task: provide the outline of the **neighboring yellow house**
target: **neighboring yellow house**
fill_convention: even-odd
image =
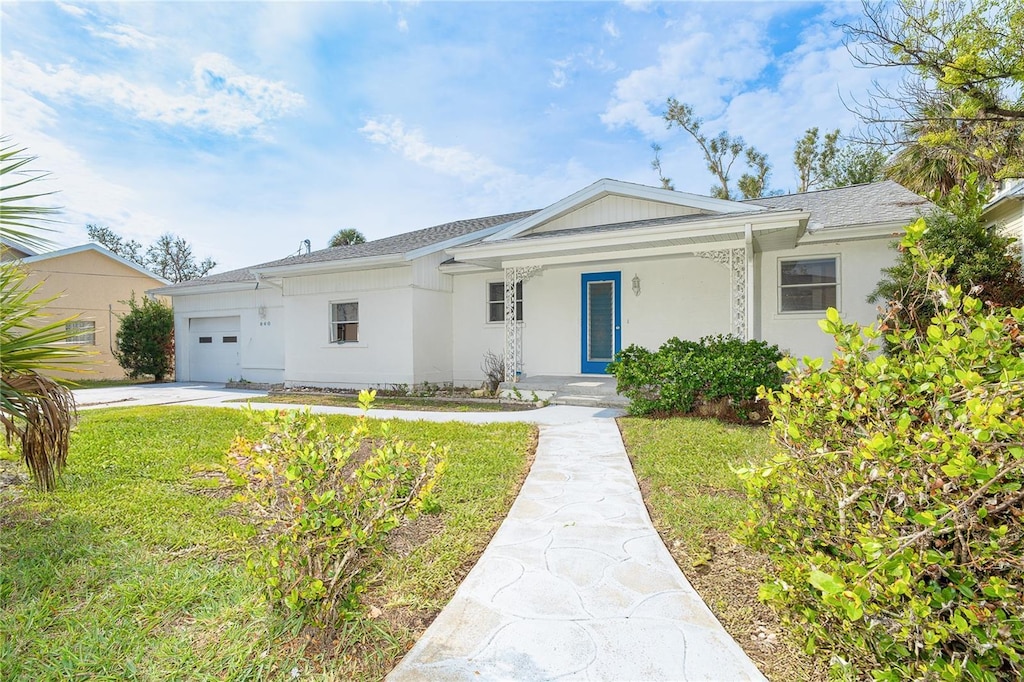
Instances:
[[[21,258],[29,273],[28,284],[43,282],[37,294],[42,297],[60,296],[46,310],[55,319],[79,316],[67,326],[77,332],[74,341],[96,352],[89,360],[89,372],[85,374],[66,374],[69,378],[106,379],[122,378],[126,375],[113,356],[112,350],[119,323],[119,316],[127,312],[128,306],[123,303],[134,295],[141,299],[150,288],[169,285],[168,281],[96,244],[88,244]]]
[[[1004,235],[1016,239],[1024,248],[1024,179],[1003,180],[1000,189],[985,207],[982,219],[989,227],[999,229]],[[1024,258],[1024,249],[1022,249],[1022,258]]]

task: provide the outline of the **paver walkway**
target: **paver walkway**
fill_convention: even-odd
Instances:
[[[728,634],[685,579],[652,526],[616,426],[613,420],[593,420],[581,423],[542,427],[536,460],[518,498],[487,549],[450,602],[388,678],[390,682],[414,680],[761,680],[765,679],[735,641]]]

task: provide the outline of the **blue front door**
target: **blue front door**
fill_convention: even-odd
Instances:
[[[621,350],[621,318],[620,295],[621,272],[604,272],[602,273],[586,273],[581,275],[581,372],[585,374],[603,374],[607,365],[614,359],[615,354]]]

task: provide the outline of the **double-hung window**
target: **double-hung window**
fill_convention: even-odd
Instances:
[[[93,321],[70,321],[65,324],[66,332],[70,335],[66,338],[65,343],[79,345],[96,345],[96,323]]]
[[[833,256],[796,259],[779,260],[780,273],[779,308],[780,313],[821,312],[831,307],[837,308],[839,280],[838,258]]]
[[[504,282],[488,282],[487,311],[488,309],[487,318],[488,322],[503,322],[505,319],[505,286]],[[516,321],[523,321],[523,283],[521,280],[516,283],[516,298],[515,302],[516,310]]]
[[[339,302],[330,304],[330,323],[329,338],[331,343],[341,344],[358,342],[359,318],[358,302]]]

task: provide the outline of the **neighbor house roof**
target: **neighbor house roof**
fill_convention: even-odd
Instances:
[[[210,285],[256,281],[257,273],[265,270],[352,261],[359,261],[388,256],[403,256],[431,250],[440,250],[475,238],[479,238],[505,225],[532,215],[537,211],[519,212],[455,221],[360,244],[328,248],[305,254],[292,256],[173,285],[162,289],[159,293],[174,293],[192,288]]]
[[[843,226],[854,226],[885,222],[909,222],[935,207],[931,202],[890,180],[880,182],[794,194],[765,197],[744,202],[774,209],[800,209],[810,212],[809,225],[822,228],[833,228]]]
[[[124,258],[104,247],[94,243],[89,243],[82,245],[52,251],[22,259],[23,264],[29,265],[88,251],[93,251],[135,270],[143,275],[165,284],[171,284],[168,280],[148,270],[139,264]]]

